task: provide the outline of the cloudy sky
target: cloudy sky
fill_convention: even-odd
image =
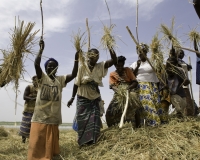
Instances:
[[[58,60],[59,64],[58,75],[61,75],[71,73],[74,61],[75,50],[71,41],[72,39],[73,32],[76,33],[79,29],[83,32],[86,31],[85,19],[88,18],[91,29],[91,46],[94,48],[98,48],[100,52],[100,61],[106,60],[110,58],[108,53],[100,47],[100,41],[102,34],[103,25],[109,25],[109,15],[104,0],[43,0],[44,24],[44,31],[45,49],[43,53],[45,57],[53,57]],[[172,17],[175,17],[175,27],[178,38],[180,39],[184,47],[192,47],[188,39],[187,34],[191,29],[197,27],[199,24],[199,20],[192,4],[187,0],[139,0],[138,27],[139,41],[149,44],[152,38],[159,29],[162,22],[170,26]],[[117,38],[117,43],[118,47],[116,51],[117,55],[123,55],[127,58],[126,62],[126,66],[128,66],[135,61],[137,61],[137,56],[134,43],[127,32],[126,27],[127,25],[131,29],[133,34],[136,35],[135,29],[136,23],[136,0],[107,0],[111,14],[112,23],[116,25],[114,29],[114,35],[121,38]],[[1,37],[0,44],[0,49],[5,49],[9,48],[10,42],[9,34],[14,26],[15,24],[15,16],[19,16],[19,19],[28,22],[35,22],[36,24],[34,30],[42,29],[41,28],[40,0],[0,0],[0,9],[2,14],[0,16],[0,33]],[[30,83],[27,83],[35,73],[33,62],[35,58],[35,56],[30,55],[25,63],[25,68],[27,72],[24,76],[25,80],[20,81],[17,111],[15,116],[15,94],[13,89],[14,85],[12,84],[0,89],[0,121],[21,121],[24,101],[23,98],[23,94],[25,87]],[[71,81],[63,91],[62,108],[62,112],[63,122],[72,122],[76,109],[76,99],[70,109],[66,105],[72,94],[73,81]],[[196,77],[195,73],[196,69],[196,58],[195,54],[187,51],[185,51],[186,57],[183,59],[188,63],[188,57],[191,57],[193,68],[192,73],[193,77],[192,81],[193,87],[194,97],[198,105],[199,97],[199,87],[195,82]],[[104,87],[100,88],[102,96],[105,102],[105,108],[106,110],[112,97],[113,93],[109,88],[108,77],[110,72],[116,69],[112,67],[108,70],[108,75],[103,79]],[[43,71],[44,71],[43,65],[46,59],[44,57],[41,64]],[[36,46],[34,51],[38,52],[39,46]],[[41,32],[36,36],[40,36]]]

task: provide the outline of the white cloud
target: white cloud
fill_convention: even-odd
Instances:
[[[123,19],[124,17],[128,17],[135,16],[136,14],[136,0],[114,0],[116,1],[111,0],[107,0],[107,3],[109,7],[111,14],[111,18],[114,19]],[[138,0],[138,6],[139,6],[138,10],[138,14],[140,18],[143,18],[143,20],[150,20],[153,14],[154,11],[155,13],[155,8],[161,3],[165,0]],[[96,15],[99,15],[101,12],[101,18],[104,19],[109,18],[108,13],[105,2],[105,0],[102,0],[104,7],[99,7],[99,10],[97,10]],[[103,10],[101,9],[104,8]]]
[[[3,40],[8,39],[9,35],[10,29],[14,28],[15,22],[15,16],[19,17],[20,20],[24,20],[27,22],[34,22],[36,23],[35,30],[41,29],[41,19],[40,4],[40,0],[8,0],[1,0],[0,5],[0,9],[3,14],[0,15],[0,22],[1,20],[0,31],[1,37]],[[44,25],[44,33],[48,33],[47,37],[48,36],[53,32],[63,32],[68,26],[70,18],[70,14],[73,3],[72,1],[66,0],[59,0],[59,4],[57,0],[50,0],[52,1],[46,0],[42,2],[43,7]]]

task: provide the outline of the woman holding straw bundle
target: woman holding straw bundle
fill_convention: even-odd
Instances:
[[[125,117],[125,121],[129,122],[131,121],[134,128],[139,126],[139,124],[135,124],[135,114],[136,110],[142,107],[141,103],[140,103],[138,94],[135,91],[138,85],[138,83],[131,69],[127,67],[124,67],[125,62],[126,58],[123,56],[119,56],[116,63],[114,64],[116,69],[116,71],[110,73],[109,81],[110,85],[110,88],[113,89],[114,93],[113,99],[111,101],[106,112],[106,121],[109,128],[113,125],[119,124],[124,108],[123,108],[125,104],[126,98],[126,92],[127,88],[130,91],[128,109]]]
[[[161,89],[167,89],[169,93],[168,93],[170,98],[170,102],[175,108],[177,117],[180,118],[182,118],[185,114],[185,110],[187,105],[186,98],[186,97],[183,86],[187,86],[190,82],[185,74],[184,70],[180,67],[178,67],[178,62],[177,58],[172,56],[168,58],[166,64],[167,78],[166,83],[167,81],[167,86],[164,86],[166,87]],[[164,95],[167,97],[169,96],[166,94]],[[191,103],[190,105],[192,105]]]
[[[186,115],[189,116],[194,116],[194,110],[195,110],[192,104],[193,104],[193,100],[191,95],[190,93],[189,86],[183,86],[183,89],[185,93],[187,103],[186,110]],[[183,69],[187,77],[188,77],[188,70],[189,72],[192,68],[192,66],[186,63],[183,59],[185,55],[184,51],[181,49],[177,51],[178,59],[178,63]]]
[[[78,144],[81,146],[85,144],[93,144],[97,142],[100,137],[100,129],[101,125],[100,112],[100,104],[101,98],[100,91],[98,86],[103,86],[102,82],[102,78],[106,76],[108,68],[110,67],[116,62],[117,58],[115,52],[112,50],[110,50],[110,54],[112,59],[102,62],[97,63],[97,62],[99,58],[99,51],[96,49],[90,49],[87,53],[87,57],[88,59],[86,63],[85,67],[82,65],[80,65],[73,89],[72,98],[69,100],[68,105],[69,107],[73,102],[77,92],[77,116],[76,114],[78,129]]]
[[[23,115],[21,124],[20,128],[19,135],[22,136],[22,142],[24,143],[26,142],[26,138],[29,138],[31,125],[31,119],[34,111],[36,99],[37,93],[37,76],[33,76],[32,79],[32,81],[33,85],[29,85],[25,88],[24,95],[24,99],[25,101]]]
[[[46,74],[44,74],[40,66],[42,53],[44,48],[44,42],[41,38],[40,43],[40,49],[38,54],[35,60],[35,67],[36,73],[38,80],[38,91],[34,113],[32,118],[29,144],[28,153],[28,160],[41,160],[39,159],[51,160],[54,155],[58,155],[60,151],[59,148],[59,133],[58,126],[62,123],[61,110],[62,89],[66,86],[66,84],[76,77],[78,69],[78,64],[79,52],[76,52],[75,56],[74,65],[72,73],[65,76],[57,76],[56,74],[58,67],[58,63],[55,59],[51,58],[47,60],[45,64],[45,68]]]
[[[133,63],[130,67],[133,71],[139,84],[138,85],[139,98],[141,102],[144,109],[144,110],[141,114],[141,122],[143,125],[143,120],[145,120],[147,125],[152,126],[156,126],[162,123],[165,123],[165,117],[163,117],[163,111],[161,107],[158,87],[158,83],[159,81],[155,73],[150,65],[146,59],[149,49],[148,45],[141,43],[137,49],[139,56],[140,60],[137,60],[139,61]]]

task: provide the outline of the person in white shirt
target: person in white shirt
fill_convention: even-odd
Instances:
[[[158,84],[159,81],[155,73],[150,65],[146,59],[147,54],[149,50],[149,49],[148,45],[141,43],[139,48],[137,48],[140,60],[137,60],[139,61],[133,63],[130,67],[133,71],[134,75],[136,75],[136,78],[138,82],[138,87],[139,97],[141,102],[144,109],[140,114],[141,124],[142,125],[145,119],[146,124],[150,126],[156,126],[162,123],[166,123],[165,117],[163,113],[163,109],[161,108]]]
[[[99,52],[98,50],[93,48],[88,51],[87,56],[88,58],[85,64],[85,66],[81,65],[80,64],[79,69],[75,81],[73,89],[72,97],[69,101],[68,103],[68,107],[72,104],[74,99],[77,93],[77,110],[76,117],[78,128],[77,133],[78,131],[78,143],[80,146],[88,144],[92,144],[96,143],[101,136],[100,131],[101,124],[100,113],[100,108],[101,96],[99,88],[99,86],[103,86],[102,82],[102,78],[106,76],[108,70],[117,60],[116,54],[115,54],[114,50],[110,50],[110,53],[111,59],[109,60],[97,63],[97,62],[99,58]]]

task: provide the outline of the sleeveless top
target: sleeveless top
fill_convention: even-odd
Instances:
[[[34,100],[30,101],[25,101],[24,108],[24,112],[33,113],[34,112],[35,104],[36,101]],[[30,91],[30,92],[29,96],[36,97],[37,95],[37,90],[33,85],[29,85]]]

